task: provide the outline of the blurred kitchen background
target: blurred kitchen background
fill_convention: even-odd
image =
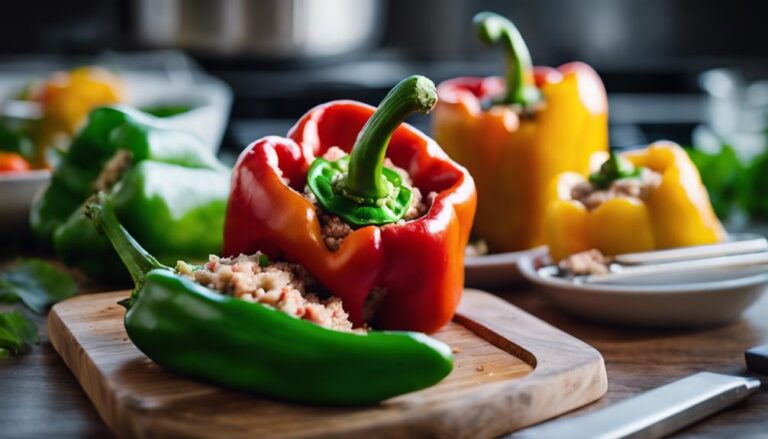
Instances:
[[[138,54],[133,62],[171,72],[192,66],[224,80],[234,91],[234,103],[222,151],[233,156],[249,142],[265,134],[283,134],[302,113],[315,104],[340,97],[376,103],[395,82],[409,74],[424,74],[437,82],[453,76],[501,74],[504,58],[498,49],[484,47],[475,41],[470,21],[475,12],[488,9],[506,15],[517,24],[530,47],[535,64],[554,65],[580,59],[600,72],[610,96],[611,145],[624,148],[664,137],[712,154],[698,159],[707,169],[716,203],[726,203],[740,168],[722,165],[732,158],[747,166],[765,150],[768,107],[768,51],[765,18],[768,14],[768,2],[756,0],[480,0],[72,0],[65,2],[7,2],[0,17],[0,68],[26,68],[30,63],[49,68],[91,63],[93,59],[106,60],[115,52]],[[723,144],[733,145],[732,157],[720,158]],[[428,121],[423,118],[413,121],[428,130]],[[718,210],[725,213],[731,206],[721,205]]]

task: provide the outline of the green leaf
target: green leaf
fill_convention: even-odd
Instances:
[[[42,314],[53,304],[73,296],[78,292],[77,285],[72,277],[44,261],[37,259],[27,259],[22,261],[0,274],[0,301],[13,302],[20,300],[35,313]]]
[[[719,218],[727,218],[735,206],[740,194],[743,176],[745,169],[731,146],[724,145],[718,153],[712,154],[706,153],[693,149],[688,150],[689,155],[699,170],[703,183],[708,190],[713,207]]]
[[[23,349],[32,345],[38,343],[38,334],[36,326],[29,320],[17,311],[10,311],[12,312],[0,313],[0,358],[6,358],[11,354],[16,355]]]

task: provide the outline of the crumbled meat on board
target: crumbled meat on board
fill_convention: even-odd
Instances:
[[[325,211],[309,188],[305,187],[303,196],[315,205],[324,241],[329,250],[334,251],[338,250],[344,238],[353,232],[353,228],[338,216]],[[385,166],[397,172],[407,186],[411,188],[413,195],[411,204],[403,219],[399,223],[416,219],[426,214],[431,206],[437,194],[431,191],[425,198],[419,189],[413,185],[409,175],[405,170],[394,165],[387,157],[384,162]],[[334,146],[328,149],[321,157],[327,160],[334,161],[348,155],[342,149]]]
[[[110,189],[122,176],[125,171],[131,166],[132,160],[132,152],[124,149],[118,149],[117,151],[104,165],[101,172],[93,184],[95,192],[102,191]]]
[[[576,276],[600,274],[605,274],[609,273],[609,266],[610,260],[596,249],[589,250],[574,254],[560,261],[558,265],[559,269],[568,274]]]
[[[470,242],[465,249],[465,257],[470,257],[481,256],[485,255],[489,253],[487,242],[481,239]]]
[[[627,198],[646,199],[650,194],[661,182],[662,177],[659,173],[643,167],[639,178],[624,178],[613,181],[607,189],[600,189],[596,187],[589,181],[585,181],[575,184],[571,190],[571,195],[572,199],[581,203],[589,210],[593,210],[610,199],[622,197]]]
[[[216,291],[247,301],[263,304],[287,314],[319,325],[331,329],[347,332],[360,331],[352,326],[339,298],[333,297],[323,300],[310,291],[321,287],[302,266],[297,264],[282,262],[266,263],[265,256],[259,253],[250,256],[241,255],[234,258],[220,258],[212,255],[207,263],[201,267],[195,267],[181,261],[177,263],[176,269],[178,273]]]

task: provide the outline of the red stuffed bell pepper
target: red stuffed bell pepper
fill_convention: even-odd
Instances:
[[[415,76],[400,82],[387,96],[377,109],[355,101],[335,101],[316,107],[305,114],[289,132],[288,138],[273,136],[257,140],[243,152],[235,166],[225,228],[224,251],[227,255],[249,254],[262,250],[272,258],[285,259],[300,264],[332,294],[340,298],[354,325],[368,323],[377,328],[434,332],[453,318],[463,287],[463,257],[476,208],[476,194],[473,180],[466,170],[448,158],[434,141],[409,125],[400,123],[412,112],[430,112],[437,98],[433,83],[426,78]],[[329,217],[342,219],[350,228],[336,250],[329,249],[321,224]],[[421,202],[426,208],[418,218],[406,220],[418,193],[426,194]],[[335,161],[328,154],[339,147],[345,156]]]

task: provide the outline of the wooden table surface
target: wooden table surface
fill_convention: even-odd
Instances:
[[[768,294],[750,308],[742,320],[723,327],[694,330],[642,330],[602,326],[576,320],[561,313],[548,304],[537,292],[526,287],[515,289],[497,293],[514,304],[596,347],[604,356],[608,370],[609,387],[607,395],[600,401],[576,412],[580,413],[606,405],[699,371],[710,371],[739,374],[745,372],[743,350],[768,341]],[[27,354],[0,362],[0,437],[109,437],[110,433],[69,371],[45,337],[45,318],[35,317],[43,337],[42,343]],[[754,437],[768,434],[768,391],[764,388],[747,401],[678,433],[677,437]],[[768,388],[768,376],[762,380]],[[1,311],[10,306],[0,306]],[[97,288],[91,285],[86,290]]]

